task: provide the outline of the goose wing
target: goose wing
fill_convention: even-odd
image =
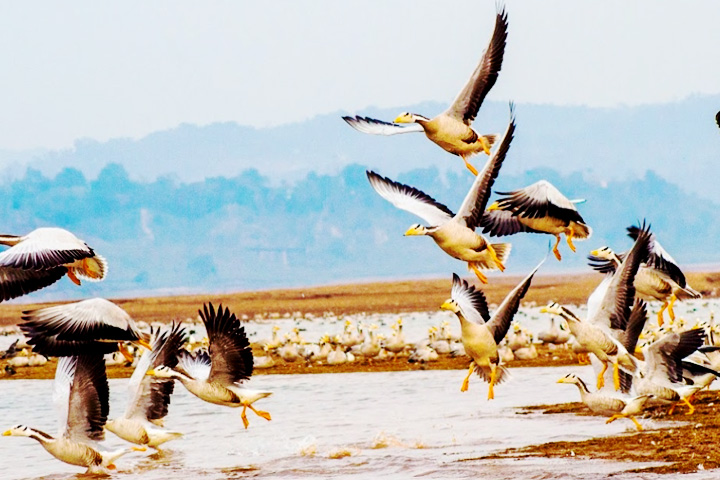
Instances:
[[[695,329],[679,333],[669,333],[659,340],[648,347],[645,353],[647,369],[649,376],[657,382],[668,381],[675,383],[682,382],[682,375],[683,369],[682,360],[702,346],[704,340],[705,334],[702,329]]]
[[[506,236],[515,234],[521,232],[537,232],[537,231],[522,224],[517,217],[511,211],[501,210],[486,210],[482,215],[479,226],[482,227],[482,233],[487,234],[491,237],[496,236]]]
[[[253,357],[249,342],[239,319],[227,308],[223,308],[221,304],[216,312],[211,303],[204,304],[203,309],[200,313],[201,318],[205,324],[209,340],[209,351],[212,361],[212,365],[208,380],[226,385],[230,385],[240,381],[249,379],[253,371]]]
[[[469,126],[475,118],[486,96],[496,82],[502,64],[508,29],[507,14],[504,7],[496,15],[495,26],[491,40],[480,61],[466,84],[446,111],[445,114],[462,121]]]
[[[39,270],[53,268],[95,255],[93,249],[69,231],[58,228],[39,228],[21,238],[19,242],[7,250],[0,253],[0,266],[18,268],[29,270]]]
[[[594,323],[613,329],[625,330],[634,300],[635,294],[634,280],[641,263],[645,261],[649,253],[650,229],[644,223],[642,229],[634,245],[611,278],[596,314],[588,318]]]
[[[652,233],[650,244],[650,253],[647,261],[647,265],[664,273],[682,288],[685,288],[687,284],[685,276],[674,259],[661,245],[657,240],[655,235]],[[627,228],[628,235],[636,241],[640,228],[634,225]]]
[[[514,215],[530,218],[543,218],[547,217],[556,218],[566,221],[585,222],[572,202],[565,197],[559,190],[546,180],[541,180],[533,184],[518,190],[507,192],[496,192],[500,195],[507,196],[496,201],[501,209],[512,211]]]
[[[141,335],[137,329],[133,320],[123,309],[108,300],[100,298],[95,298],[77,302],[22,312],[25,323],[20,325],[21,329],[32,336],[53,336],[62,341],[137,341]]]
[[[19,268],[9,267],[0,267],[0,301],[8,300],[14,298],[39,290],[53,284],[63,277],[67,272],[67,268],[62,266],[43,270],[27,270]]]
[[[490,316],[487,301],[482,291],[476,290],[475,286],[471,285],[466,281],[460,278],[457,274],[453,274],[453,282],[451,292],[451,297],[458,305],[463,316],[469,321],[479,324],[483,324],[490,320]]]
[[[64,357],[59,360],[55,380],[53,398],[60,412],[60,423],[62,436],[76,441],[87,442],[104,440],[104,428],[109,411],[109,391],[103,358],[99,355],[81,355],[70,357]]]
[[[168,330],[158,333],[155,337],[152,344],[152,351],[145,351],[137,365],[130,379],[128,386],[131,397],[125,416],[129,418],[135,417],[144,418],[150,421],[164,418],[167,414],[171,395],[174,389],[174,380],[145,375],[149,369],[164,366],[173,368],[177,366],[179,353],[185,341],[185,329],[175,321]]]
[[[476,177],[458,212],[456,217],[459,221],[464,222],[467,227],[474,230],[480,224],[487,205],[491,190],[497,176],[511,144],[515,129],[514,106],[511,102],[510,107],[510,121],[504,133],[499,146],[490,156],[483,169]]]
[[[545,261],[546,257],[507,295],[493,315],[492,319],[487,322],[488,327],[492,333],[497,345],[503,340],[512,321],[519,308],[522,299],[527,292],[534,276],[540,267]]]
[[[413,187],[408,186],[379,175],[371,171],[366,172],[369,181],[374,190],[382,197],[398,208],[409,212],[423,219],[431,226],[438,226],[443,224],[452,219],[454,214],[444,205],[436,201],[431,197],[423,192]]]
[[[422,132],[424,128],[419,124],[415,123],[404,125],[382,121],[368,117],[356,116],[342,116],[343,120],[355,129],[363,133],[377,135],[387,136],[406,133],[418,132]]]
[[[193,379],[201,381],[207,381],[210,375],[212,363],[210,356],[206,351],[202,350],[193,354],[183,349],[179,351],[177,370],[181,371]]]

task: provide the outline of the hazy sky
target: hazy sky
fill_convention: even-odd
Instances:
[[[400,106],[427,100],[450,102],[474,68],[492,32],[495,1],[379,0],[349,1],[184,1],[180,0],[128,1],[14,2],[0,0],[0,149],[54,148],[69,147],[76,138],[89,137],[101,140],[122,136],[137,137],[184,122],[202,124],[223,120],[258,126],[292,122],[339,110],[361,113],[366,106]],[[504,66],[490,99],[523,102],[603,106],[674,101],[695,93],[720,94],[720,1],[647,1],[508,0],[509,34]]]

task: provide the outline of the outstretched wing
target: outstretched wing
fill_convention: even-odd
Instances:
[[[416,123],[404,125],[382,121],[368,117],[356,116],[343,116],[342,118],[352,127],[362,133],[387,136],[406,133],[419,132],[423,131],[422,126]]]
[[[156,335],[152,345],[152,351],[145,351],[132,374],[128,387],[131,397],[125,415],[128,418],[136,417],[145,418],[150,421],[164,418],[167,414],[171,395],[174,389],[174,380],[145,375],[149,369],[164,366],[173,368],[177,366],[179,353],[185,341],[185,331],[179,323],[174,322],[169,329]]]
[[[69,231],[58,228],[39,228],[21,238],[20,242],[0,254],[0,267],[10,267],[31,270],[39,270],[50,269],[95,255],[93,249]]]
[[[444,205],[438,202],[423,192],[413,187],[402,184],[381,176],[371,171],[367,171],[367,176],[370,183],[374,190],[382,197],[398,208],[414,214],[426,221],[431,226],[438,226],[443,224],[452,219],[454,214]]]
[[[64,357],[60,359],[56,376],[56,399],[61,410],[61,421],[65,420],[64,436],[77,441],[99,441],[104,439],[104,428],[109,411],[109,391],[104,361],[101,355],[81,355],[73,357]]]
[[[457,214],[457,219],[464,222],[467,227],[474,230],[481,222],[491,191],[493,185],[508,151],[514,135],[515,127],[514,106],[511,102],[510,107],[510,121],[503,136],[499,146],[490,156],[483,169],[476,177]]]
[[[221,304],[216,312],[211,302],[204,305],[200,315],[205,325],[209,340],[209,348],[212,364],[208,380],[226,385],[249,379],[253,371],[253,357],[249,342],[239,319],[227,308],[223,309]]]
[[[514,215],[529,218],[543,218],[547,217],[556,218],[566,221],[585,222],[572,202],[565,197],[559,190],[546,180],[541,180],[533,184],[521,189],[509,192],[496,192],[500,195],[507,196],[496,201],[500,209],[512,211]]]
[[[497,14],[493,34],[488,47],[485,51],[479,63],[466,84],[445,113],[450,116],[463,121],[466,125],[470,125],[475,118],[484,99],[495,83],[502,65],[508,29],[507,14],[504,7]]]
[[[652,234],[650,242],[650,255],[648,256],[647,265],[664,273],[682,288],[685,288],[687,284],[685,276],[674,259],[661,245],[657,240],[655,234]],[[634,225],[627,228],[628,234],[635,241],[641,228]]]
[[[0,301],[3,301],[18,297],[44,288],[53,284],[63,277],[68,272],[66,267],[62,266],[43,270],[26,270],[21,268],[7,267],[0,267]]]
[[[476,290],[475,286],[471,285],[466,281],[460,278],[457,274],[453,274],[453,280],[451,292],[451,297],[458,305],[463,316],[469,321],[479,324],[483,324],[490,320],[490,316],[487,301],[482,291]]]
[[[492,334],[497,345],[503,340],[512,321],[519,308],[522,299],[528,291],[534,275],[540,267],[546,261],[546,257],[507,295],[495,312],[491,320],[486,323]]]

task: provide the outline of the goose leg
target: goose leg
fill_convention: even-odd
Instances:
[[[643,429],[642,425],[638,422],[634,416],[628,416],[628,417],[635,425],[638,431],[642,431]]]
[[[488,280],[486,276],[481,272],[480,271],[473,262],[469,262],[468,264],[468,268],[474,272],[479,280],[483,283],[486,284],[488,283]]]
[[[667,308],[671,321],[675,321],[675,316],[673,308],[674,302],[676,301],[677,297],[673,294],[672,294],[669,302]]]
[[[604,384],[604,375],[608,367],[607,362],[604,362],[601,370],[597,378],[597,388],[599,389],[603,388]]]
[[[257,415],[269,421],[271,420],[271,417],[269,413],[270,412],[258,410],[253,407],[251,403],[248,407],[249,408]]]
[[[489,387],[488,392],[488,400],[490,400],[494,399],[494,386],[496,379],[497,369],[497,365],[495,364],[491,364],[491,375]]]
[[[576,252],[576,248],[573,243],[572,240],[574,235],[572,229],[569,228],[565,230],[566,240],[567,243],[570,249],[574,252]]]
[[[620,391],[620,385],[619,366],[618,361],[617,359],[613,361],[613,375],[614,387],[616,391]]]
[[[241,418],[243,422],[245,429],[247,429],[249,425],[249,422],[246,415],[247,405],[243,405],[243,407],[241,413]]]
[[[617,419],[623,417],[623,415],[619,414],[614,414],[606,421],[606,425],[607,424],[614,422]]]
[[[657,314],[658,322],[658,326],[662,326],[664,322],[663,318],[663,314],[668,305],[668,302],[664,302],[661,307]]]
[[[492,154],[491,153],[490,148],[490,144],[486,136],[480,136],[479,139],[483,148],[484,152],[488,155]]]
[[[473,373],[475,368],[475,364],[474,361],[471,361],[467,375],[464,380],[461,386],[461,392],[464,392],[468,390],[469,384],[469,379],[472,374]]]
[[[486,246],[488,252],[500,271],[503,272],[505,271],[505,268],[503,264],[497,256],[497,255],[493,246],[489,244],[487,244],[487,248]]]
[[[558,261],[561,261],[562,258],[560,253],[558,249],[558,246],[560,242],[561,238],[559,234],[557,234],[556,236],[555,234],[556,240],[556,242],[552,250],[554,254]]]
[[[478,170],[471,164],[468,161],[465,157],[466,156],[461,156],[466,166],[474,176],[477,176],[478,174]]]

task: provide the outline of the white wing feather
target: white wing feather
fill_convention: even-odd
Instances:
[[[406,133],[419,132],[423,131],[422,125],[414,123],[406,126],[399,124],[386,122],[368,117],[354,116],[356,117],[344,116],[343,119],[352,127],[362,133],[387,136]]]

